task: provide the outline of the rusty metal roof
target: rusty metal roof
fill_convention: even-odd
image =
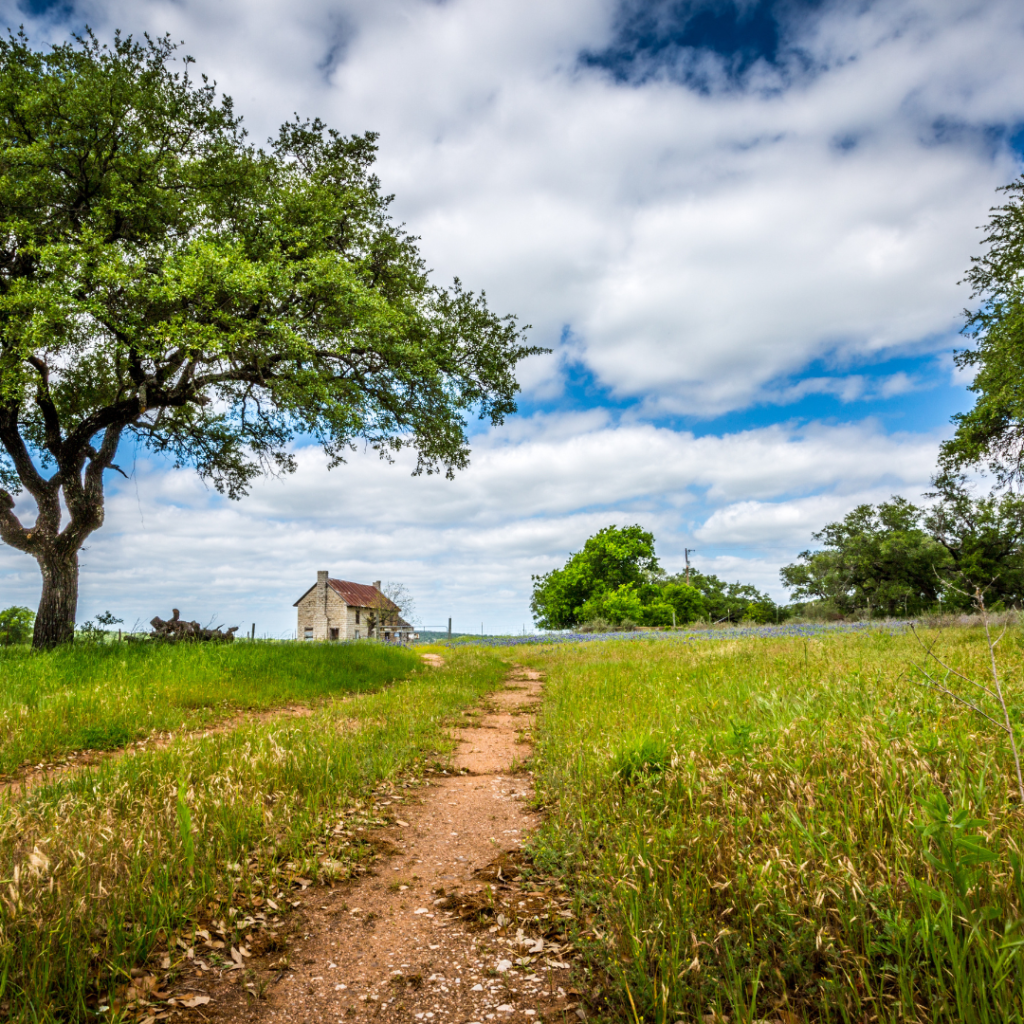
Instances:
[[[368,608],[399,610],[398,606],[371,585],[360,584],[348,581],[329,579],[327,584],[350,606]]]
[[[348,581],[329,579],[328,584],[342,599],[349,606],[364,608],[372,608],[381,611],[389,608],[400,612],[400,607],[386,597],[372,585],[360,584]],[[317,588],[315,584],[307,589],[293,605],[295,607],[311,592]]]

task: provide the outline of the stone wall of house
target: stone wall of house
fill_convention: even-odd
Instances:
[[[297,639],[328,640],[333,639],[344,640],[367,638],[368,633],[367,617],[369,609],[350,606],[328,585],[328,572],[319,570],[316,585],[297,603]]]
[[[327,597],[327,632],[325,638],[343,640],[352,638],[349,621],[348,607],[342,598],[332,589],[328,588]],[[335,635],[330,631],[335,629],[339,632]]]
[[[346,607],[346,626],[348,638],[366,638],[367,634],[367,628],[365,614],[365,610],[350,606]]]
[[[319,640],[365,638],[367,631],[365,610],[348,606],[344,601],[327,583],[327,574],[320,572],[318,578],[317,585],[298,602],[297,609],[297,638]]]
[[[297,608],[297,638],[301,640],[307,638],[312,638],[314,627],[314,610],[317,598],[317,592],[315,588],[299,600]]]

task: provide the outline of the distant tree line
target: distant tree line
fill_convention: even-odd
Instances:
[[[880,617],[911,616],[938,610],[955,612],[971,609],[976,586],[984,591],[986,605],[993,610],[1024,606],[1024,497],[1012,491],[975,497],[961,475],[939,477],[928,507],[915,505],[899,495],[877,505],[863,504],[811,536],[820,546],[803,552],[780,572],[782,581],[797,601],[783,606],[750,584],[725,582],[716,575],[691,569],[689,573],[666,574],[655,552],[654,534],[638,526],[603,528],[560,568],[533,577],[532,609],[537,626],[547,629],[661,627],[697,622],[779,622],[798,614],[816,617]]]
[[[579,628],[685,625],[700,620],[711,622],[732,621],[774,622],[785,615],[785,610],[750,584],[724,582],[713,574],[697,572],[666,574],[655,553],[653,534],[637,525],[622,528],[609,526],[595,534],[560,568],[535,577],[531,607],[538,627],[555,630]]]
[[[856,507],[839,522],[830,523],[812,536],[822,547],[802,552],[797,562],[781,569],[782,582],[799,598],[816,599],[838,614],[913,615],[934,609],[961,610],[971,607],[975,588],[982,588],[989,608],[1020,607],[1024,598],[1024,498],[1013,492],[974,497],[960,477],[939,479],[941,489],[928,496],[938,500],[926,509],[897,496],[876,506],[866,504]]]

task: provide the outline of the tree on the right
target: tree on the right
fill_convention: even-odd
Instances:
[[[876,507],[866,504],[856,507],[839,522],[830,523],[811,537],[823,545],[821,549],[801,552],[797,563],[783,567],[780,572],[782,582],[799,598],[811,598],[830,602],[841,614],[852,614],[864,609],[868,615],[914,615],[934,607],[942,593],[952,561],[948,548],[921,527],[922,510],[901,497],[896,496]]]
[[[936,489],[928,496],[938,500],[924,513],[923,527],[949,554],[949,563],[943,575],[945,580],[943,603],[947,608],[974,609],[976,588],[983,593],[986,607],[991,611],[1024,606],[1024,497],[1012,490],[978,496],[973,495],[965,477],[946,474],[935,480]]]
[[[953,416],[956,432],[940,449],[940,475],[955,476],[968,467],[981,466],[991,471],[1001,487],[1024,482],[1024,176],[999,190],[1007,195],[1005,204],[992,208],[983,243],[987,247],[981,256],[974,257],[964,279],[972,287],[971,299],[980,302],[974,310],[965,310],[966,322],[962,332],[972,340],[972,346],[954,354],[956,366],[976,373],[969,389],[977,395],[972,410]]]

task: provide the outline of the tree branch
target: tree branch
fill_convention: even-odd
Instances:
[[[21,435],[18,424],[18,416],[19,408],[15,403],[0,408],[0,442],[10,457],[22,483],[39,505],[42,515],[44,503],[52,501],[55,494],[54,481],[47,481],[37,470]],[[57,518],[59,523],[59,508]]]
[[[98,501],[102,507],[103,498],[102,477],[104,469],[112,468],[112,461],[116,452],[123,428],[112,425],[105,430],[103,441],[98,451],[93,452],[85,474],[85,494],[87,499],[91,501]]]
[[[967,676],[943,662],[938,656],[932,653],[935,645],[928,647],[922,641],[917,632],[913,623],[911,623],[910,628],[911,632],[925,653],[926,657],[930,657],[938,664],[945,669],[948,675],[953,675],[961,679],[966,682],[979,688],[993,699],[997,699],[997,694],[983,684]]]
[[[31,355],[26,359],[39,373],[40,379],[36,394],[36,403],[43,416],[46,441],[46,446],[55,459],[59,459],[62,443],[61,428],[58,413],[50,394],[49,383],[49,368],[44,361],[35,356]]]
[[[14,498],[6,490],[0,489],[0,539],[10,546],[27,553],[33,553],[34,547],[31,532],[25,529],[13,511],[15,504]]]
[[[964,705],[988,720],[998,728],[1003,731],[1010,732],[1005,725],[989,715],[974,703],[958,695],[933,679],[930,675],[922,669],[922,673],[932,687],[947,695],[956,701]]]

